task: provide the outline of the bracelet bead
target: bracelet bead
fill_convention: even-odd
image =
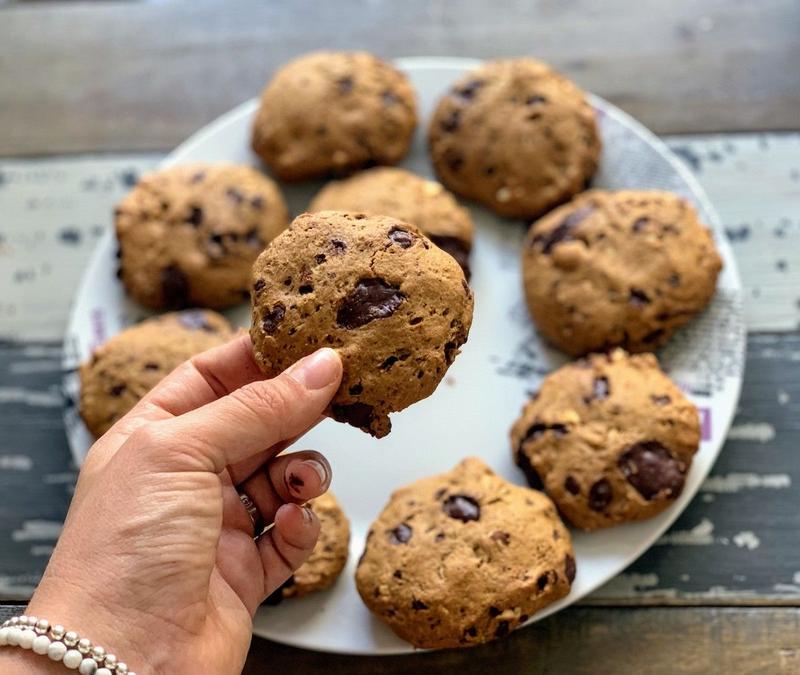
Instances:
[[[118,664],[117,657],[113,654],[106,654],[104,661],[104,666],[112,670],[116,668]]]
[[[97,663],[101,665],[104,663],[106,652],[104,648],[100,646],[97,646],[92,649],[92,656]]]
[[[13,626],[9,631],[7,642],[10,645],[15,646],[19,644],[19,640],[21,633],[21,629],[17,626]]]
[[[21,632],[19,640],[19,646],[24,649],[31,649],[34,641],[36,637],[36,633],[30,628],[26,628]]]
[[[57,624],[50,628],[50,637],[54,640],[62,640],[64,637],[66,631],[64,627],[58,624]]]
[[[84,658],[81,662],[78,669],[80,675],[94,675],[98,669],[97,663],[94,659],[90,658]]]
[[[108,669],[103,667],[104,668],[100,668],[96,671],[95,675],[114,675],[111,673],[113,672]]]
[[[61,661],[66,653],[67,652],[67,648],[65,644],[61,642],[50,642],[52,643],[48,646],[48,650],[47,654],[50,659],[54,661]]]
[[[45,635],[38,635],[34,640],[32,646],[32,651],[38,654],[43,655],[47,655],[49,646],[51,644],[51,640]]]
[[[81,638],[78,642],[77,649],[84,655],[88,655],[91,651],[93,647],[91,641],[86,638]]]
[[[50,626],[48,621],[45,619],[40,619],[36,624],[34,629],[37,634],[42,635],[47,633]]]
[[[75,649],[69,649],[65,654],[62,660],[63,665],[70,669],[77,669],[83,659],[82,655]]]
[[[69,631],[65,633],[63,640],[66,646],[72,648],[76,646],[80,638],[78,634],[74,631]]]

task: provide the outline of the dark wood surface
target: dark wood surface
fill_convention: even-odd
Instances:
[[[190,2],[0,2],[0,155],[112,150],[168,149],[215,117],[259,92],[270,72],[291,57],[320,47],[368,49],[385,57],[430,55],[490,57],[527,54],[550,61],[585,87],[621,106],[659,133],[797,128],[800,105],[800,4],[794,0],[642,0],[572,1],[466,0],[459,2],[346,0],[236,1],[194,0]]]

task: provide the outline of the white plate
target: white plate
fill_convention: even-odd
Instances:
[[[523,305],[518,258],[524,228],[519,223],[502,221],[481,208],[471,208],[478,232],[472,260],[475,316],[467,345],[433,396],[392,417],[394,431],[380,442],[346,425],[325,421],[299,444],[325,452],[334,467],[334,489],[351,520],[353,533],[349,564],[333,589],[258,612],[254,633],[284,643],[317,650],[365,654],[405,653],[411,648],[370,615],[357,594],[352,576],[369,525],[384,505],[391,491],[407,482],[449,469],[466,455],[479,455],[504,477],[524,485],[523,475],[512,463],[507,432],[530,391],[535,390],[542,375],[565,360],[539,343]],[[741,384],[745,344],[741,304],[741,287],[732,253],[723,236],[716,237],[725,265],[711,309],[673,339],[662,355],[665,367],[703,411],[704,437],[681,496],[669,510],[650,520],[589,534],[574,533],[578,572],[570,595],[531,619],[535,621],[576,601],[624,569],[656,540],[688,504],[716,459],[735,409]],[[593,96],[604,143],[603,158],[593,185],[611,189],[646,187],[671,190],[686,196],[699,208],[704,220],[720,232],[718,218],[697,182],[654,135],[609,103]],[[126,297],[116,277],[115,243],[110,228],[95,251],[77,296],[68,329],[66,356],[68,369],[89,356],[91,349],[146,314]],[[164,166],[193,161],[228,161],[258,165],[249,147],[251,121],[257,106],[255,99],[241,105],[197,133],[165,159]],[[436,101],[463,72],[476,66],[478,61],[446,58],[409,58],[396,63],[411,79],[418,94],[422,121],[412,150],[402,165],[423,175],[432,175],[425,147],[425,124]],[[69,442],[80,463],[92,441],[73,409],[66,412]],[[285,187],[293,213],[301,213],[319,184]],[[246,306],[228,314],[244,326],[250,320]],[[69,374],[66,385],[77,401],[77,376]]]

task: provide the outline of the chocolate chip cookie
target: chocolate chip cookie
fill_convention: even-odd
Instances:
[[[267,375],[274,376],[302,357],[324,346],[339,350],[345,368],[341,386],[332,400],[332,417],[362,429],[379,438],[389,433],[391,426],[388,415],[432,394],[466,340],[472,319],[473,298],[462,271],[452,257],[431,243],[415,226],[390,217],[331,211],[302,214],[260,255],[253,268],[251,333],[255,359]]]
[[[558,369],[545,378],[539,391],[527,405],[511,430],[511,439],[515,460],[525,473],[532,487],[546,490],[564,516],[576,526],[588,530],[651,517],[668,507],[680,494],[701,438],[698,411],[660,369],[656,357],[651,354],[629,355],[620,348],[608,354],[596,354]]]
[[[527,304],[540,332],[563,351],[575,356],[620,345],[632,352],[651,351],[664,344],[673,333],[705,308],[714,294],[722,263],[709,230],[699,222],[695,208],[675,194],[657,191],[588,191],[532,224],[524,248],[522,265]]]
[[[500,215],[525,218],[537,216],[570,198],[585,187],[597,168],[602,147],[593,110],[582,91],[573,83],[543,63],[529,58],[490,61],[463,76],[439,102],[429,126],[429,144],[433,164],[442,182],[457,194],[481,202]]]
[[[154,309],[178,309],[191,306],[223,308],[247,301],[249,272],[258,254],[288,223],[287,207],[275,183],[251,167],[228,164],[188,164],[160,170],[144,177],[116,208],[115,217],[120,259],[120,277],[130,295],[141,304]]]
[[[309,211],[335,210],[365,212],[370,214],[391,216],[416,225],[431,241],[454,257],[469,278],[469,254],[473,244],[474,226],[468,211],[459,205],[453,195],[438,182],[425,179],[400,168],[378,167],[357,174],[345,180],[331,182],[319,192],[310,205]]]
[[[225,318],[212,311],[188,310],[153,317],[121,332],[96,349],[89,360],[80,366],[79,373],[81,384],[80,413],[89,431],[97,437],[102,435],[164,377],[185,360],[201,352],[224,343],[233,336],[233,330]]]
[[[300,57],[279,69],[262,93],[260,107],[253,126],[252,148],[278,177],[285,180],[300,180],[333,174],[340,174],[376,164],[396,164],[408,151],[416,124],[416,108],[414,91],[407,78],[390,64],[366,52],[316,52]]]
[[[552,502],[544,494],[506,482],[477,458],[467,458],[447,473],[419,480],[392,493],[391,499],[369,530],[366,547],[356,570],[356,586],[365,604],[400,637],[420,648],[441,648],[470,646],[503,637],[526,621],[534,613],[568,594],[577,569],[569,533],[559,518]]]
[[[345,566],[348,558],[350,534],[349,522],[340,505],[332,493],[328,492],[308,503],[319,519],[321,527],[318,541],[309,558],[283,585],[267,598],[264,604],[271,605],[279,604],[284,598],[303,597],[313,592],[330,587],[336,580]]]

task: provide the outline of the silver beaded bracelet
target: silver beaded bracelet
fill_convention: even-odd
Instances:
[[[69,669],[77,670],[82,675],[137,675],[123,662],[118,661],[115,655],[107,653],[103,647],[93,645],[91,641],[72,631],[66,631],[62,625],[50,625],[49,621],[31,616],[21,615],[4,621],[0,629],[0,646],[16,646],[48,657],[55,662],[60,662]]]

